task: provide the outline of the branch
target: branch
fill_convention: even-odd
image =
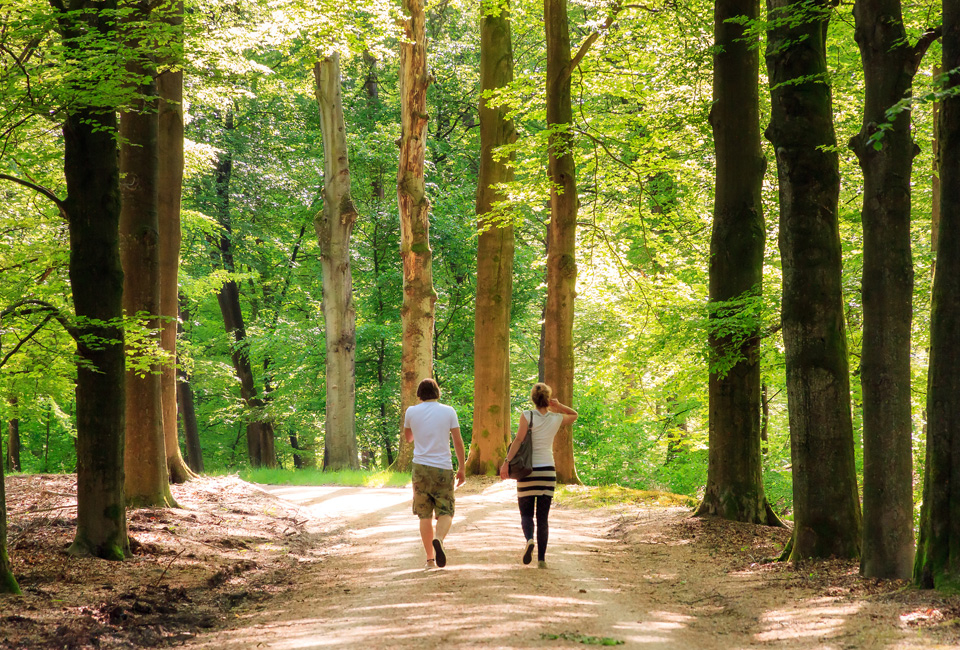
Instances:
[[[611,11],[601,28],[591,33],[581,45],[577,52],[571,60],[564,76],[564,80],[570,77],[573,70],[578,67],[594,42],[599,39],[601,32],[608,30],[623,7],[618,2],[611,7]]]
[[[14,348],[0,360],[0,368],[2,368],[11,357],[17,352],[52,319],[54,318],[54,314],[48,313],[41,323],[34,327],[33,330],[20,340]]]
[[[929,29],[919,38],[917,43],[913,49],[912,62],[911,60],[912,70],[915,74],[918,70],[923,57],[928,49],[933,43],[941,38],[942,34],[942,25]]]
[[[55,203],[64,218],[68,218],[68,215],[65,203],[50,190],[30,181],[6,174],[0,173],[0,180],[8,180],[33,190],[39,193]]]
[[[42,300],[26,299],[13,304],[0,312],[0,320],[13,315],[27,315],[35,313],[49,313],[51,317],[56,319],[67,332],[76,340],[79,336],[79,331],[69,320],[63,312],[57,307]]]

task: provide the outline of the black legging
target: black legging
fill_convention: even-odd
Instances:
[[[544,561],[549,534],[548,517],[552,500],[551,496],[539,495],[541,496],[533,496],[517,497],[521,516],[521,524],[525,539],[529,540],[534,538],[534,511],[536,511],[536,532],[538,561]]]

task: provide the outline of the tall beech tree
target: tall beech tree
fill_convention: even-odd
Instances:
[[[420,380],[433,375],[433,348],[436,294],[433,286],[432,251],[429,240],[429,201],[426,195],[424,174],[426,128],[429,117],[426,111],[426,96],[430,80],[427,67],[425,24],[426,18],[422,0],[403,0],[403,6],[406,16],[403,26],[404,36],[400,43],[400,90],[401,124],[399,167],[397,180],[401,238],[400,246],[403,269],[403,279],[401,387],[401,415],[408,407],[417,403],[416,390]],[[394,465],[399,470],[409,469],[414,448],[400,436],[400,447]]]
[[[500,157],[494,153],[497,148],[514,142],[516,135],[513,122],[508,116],[508,108],[494,93],[513,82],[513,59],[509,0],[483,4],[480,27],[480,68],[481,94],[479,106],[480,134],[480,163],[476,201],[479,235],[478,244],[474,347],[474,399],[473,434],[466,466],[470,474],[494,474],[502,462],[510,439],[510,324],[514,251],[514,228],[508,216],[497,210],[506,199],[500,185],[514,180],[513,155]]]
[[[574,371],[573,327],[577,272],[576,253],[576,223],[579,204],[576,181],[576,169],[572,128],[571,75],[572,70],[567,5],[567,0],[544,0],[544,11],[546,50],[546,119],[549,132],[549,178],[551,186],[550,204],[551,216],[548,232],[547,255],[547,299],[544,314],[543,345],[544,381],[552,387],[554,397],[564,404],[572,404]],[[574,461],[571,426],[563,426],[554,439],[554,453],[558,482],[580,484]]]
[[[168,356],[168,360],[161,366],[161,389],[163,433],[169,482],[181,483],[195,476],[184,460],[180,450],[177,422],[178,389],[175,363],[179,305],[179,289],[178,285],[181,238],[181,225],[180,216],[184,159],[183,73],[174,57],[168,57],[157,77],[157,86],[159,98],[158,129],[158,207],[159,239],[161,346]],[[164,18],[182,42],[183,1],[175,0],[167,9],[169,13]]]
[[[324,169],[323,206],[314,223],[319,241],[322,275],[323,311],[326,342],[326,383],[327,391],[323,467],[331,470],[359,468],[355,429],[356,391],[355,387],[356,315],[352,300],[351,237],[358,214],[351,196],[348,151],[341,93],[339,55],[334,53],[315,64],[314,69],[323,143]]]
[[[70,236],[69,274],[75,310],[78,357],[76,398],[77,456],[77,530],[69,552],[119,561],[129,554],[124,486],[124,336],[121,324],[122,314],[123,274],[119,249],[120,181],[117,121],[112,98],[98,98],[86,91],[67,107],[64,125],[64,167],[67,195],[60,205],[68,221]],[[58,19],[59,31],[70,56],[93,80],[97,61],[119,41],[116,0],[50,0]]]
[[[853,11],[865,77],[865,97],[862,129],[850,142],[864,174],[862,221],[863,225],[863,332],[860,376],[863,396],[863,522],[861,572],[866,577],[905,579],[911,575],[914,560],[912,462],[911,375],[910,371],[913,286],[914,275],[910,234],[912,162],[919,149],[912,139],[910,115],[907,111],[888,118],[887,110],[911,95],[913,80],[925,50],[933,40],[933,32],[914,48],[907,39],[900,0],[856,0]]]
[[[710,120],[713,129],[716,158],[714,211],[709,274],[711,367],[709,377],[709,448],[708,477],[705,495],[696,513],[740,521],[775,525],[780,523],[765,497],[762,479],[761,429],[760,324],[755,307],[761,294],[765,235],[761,190],[766,161],[762,153],[759,114],[759,52],[756,40],[748,38],[745,26],[759,17],[759,0],[716,0],[714,22],[715,35],[713,97]]]
[[[944,94],[940,107],[940,216],[936,253],[936,269],[933,285],[927,400],[927,446],[919,536],[914,571],[914,582],[923,587],[957,591],[960,587],[960,451],[960,92],[960,6],[954,2],[945,2],[943,6],[943,46]]]
[[[159,344],[160,312],[160,241],[158,208],[159,134],[156,62],[147,52],[141,31],[150,18],[150,8],[139,3],[123,21],[132,56],[128,65],[132,77],[138,80],[137,97],[130,108],[121,114],[120,129],[121,212],[120,216],[121,256],[124,274],[123,306],[127,317],[146,330],[144,345]],[[170,492],[164,445],[160,366],[153,360],[136,360],[126,373],[126,390],[125,493],[129,503],[138,506],[171,506],[174,502]],[[131,354],[136,357],[144,351],[134,347]]]
[[[784,555],[789,559],[859,556],[861,515],[856,481],[846,338],[841,280],[841,249],[838,220],[839,168],[826,57],[827,28],[832,4],[827,0],[768,0],[769,26],[766,58],[771,95],[771,119],[766,135],[775,147],[778,173],[780,217],[779,244],[783,275],[782,322],[785,351],[795,517],[794,535]]]

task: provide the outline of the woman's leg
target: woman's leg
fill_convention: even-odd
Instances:
[[[524,536],[527,541],[534,538],[534,514],[536,497],[531,496],[527,497],[518,497],[518,501],[521,518],[521,524]]]
[[[538,561],[545,561],[545,553],[548,541],[549,533],[548,519],[550,507],[552,502],[552,496],[541,495],[536,497],[536,524]],[[529,497],[533,501],[533,497]]]

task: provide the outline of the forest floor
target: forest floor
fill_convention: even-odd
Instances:
[[[960,648],[960,598],[915,589],[903,583],[859,579],[855,563],[834,561],[793,566],[770,561],[786,542],[787,531],[691,517],[689,509],[635,503],[592,508],[576,493],[553,507],[546,569],[520,565],[521,536],[513,482],[473,479],[457,491],[457,515],[446,543],[448,566],[427,571],[407,488],[253,486],[235,477],[202,478],[172,489],[180,508],[129,512],[134,557],[123,563],[73,558],[64,553],[73,535],[75,478],[70,476],[7,477],[11,556],[24,596],[0,597],[0,648],[98,648],[185,647],[193,649],[293,648],[576,648],[594,644],[663,649],[779,648],[860,649]]]

